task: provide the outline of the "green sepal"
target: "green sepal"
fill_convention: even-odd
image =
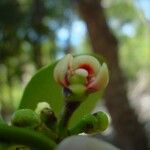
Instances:
[[[80,101],[85,99],[81,98],[86,95],[86,87],[84,85],[80,84],[73,84],[69,86],[69,90],[70,89],[72,93],[72,97],[74,97],[71,99],[76,99],[76,101]]]

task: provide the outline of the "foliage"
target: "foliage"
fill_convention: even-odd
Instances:
[[[62,94],[61,87],[56,84],[53,77],[53,71],[55,64],[51,65],[49,65],[41,69],[36,73],[28,84],[26,88],[25,89],[23,96],[21,100],[20,107],[18,108],[26,108],[26,107],[34,110],[36,107],[37,103],[41,101],[45,101],[51,104],[51,106],[53,109],[57,117],[59,116],[61,108],[62,108],[63,102],[63,98]]]
[[[134,79],[136,75],[139,70],[142,69],[143,71],[148,69],[150,65],[149,60],[150,55],[149,46],[150,48],[149,41],[149,29],[146,18],[144,17],[143,12],[142,12],[136,8],[136,2],[130,1],[123,1],[119,0],[115,2],[110,0],[109,0],[105,3],[109,3],[106,6],[106,15],[107,15],[109,19],[108,19],[110,26],[117,37],[119,41],[119,55],[120,63],[124,73],[128,79]]]

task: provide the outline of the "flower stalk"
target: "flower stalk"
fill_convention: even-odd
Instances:
[[[36,147],[36,149],[41,150],[41,149],[48,150],[52,150],[56,147],[56,143],[52,140],[49,138],[48,138],[42,134],[36,132],[31,130],[22,128],[14,127],[11,126],[11,127],[7,125],[2,125],[1,123],[0,128],[0,141],[4,143],[7,143],[11,142],[9,143],[20,144],[25,145],[33,147]]]
[[[77,135],[75,134],[84,133],[82,132],[89,134],[91,134],[101,132],[105,130],[108,126],[109,123],[108,118],[106,114],[103,112],[102,111],[92,114],[90,114],[85,116],[71,128],[69,130],[69,135]]]
[[[79,106],[81,103],[78,101],[65,101],[64,110],[63,110],[61,118],[59,124],[59,134],[60,140],[61,140],[68,135],[68,123],[71,117],[74,112]]]

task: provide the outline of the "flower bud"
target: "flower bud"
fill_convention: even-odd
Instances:
[[[57,117],[56,119],[55,115],[50,106],[47,102],[40,102],[39,104],[38,102],[37,108],[35,110],[36,113],[38,113],[43,123],[44,122],[49,128],[53,128],[57,121]]]
[[[44,108],[48,108],[51,109],[50,105],[46,102],[39,102],[37,105],[36,109],[35,110],[36,113],[38,114],[42,113],[41,112]]]
[[[13,126],[28,128],[30,128],[34,129],[40,125],[41,123],[40,117],[32,110],[30,109],[22,109],[18,110],[14,113],[12,117],[11,122]]]
[[[95,125],[95,132],[101,132],[105,130],[105,128],[106,130],[109,124],[109,120],[107,114],[101,111],[98,112],[92,115],[96,116],[95,117],[97,121],[97,123]]]
[[[57,83],[58,82],[63,88],[67,88],[72,91],[73,95],[74,94],[78,94],[79,91],[76,93],[75,87],[77,87],[77,85],[74,85],[76,84],[84,86],[86,88],[78,88],[82,90],[81,93],[83,94],[88,93],[95,92],[99,90],[102,90],[107,86],[109,78],[108,69],[106,64],[104,63],[101,65],[98,60],[94,57],[89,55],[82,55],[73,57],[71,54],[68,54],[57,63],[55,68],[54,69],[54,77]]]
[[[101,140],[96,139],[96,138],[84,136],[78,135],[76,136],[72,136],[65,139],[59,144],[56,150],[120,150],[114,146],[113,145]]]
[[[108,127],[109,121],[107,116],[106,113],[99,111],[101,112],[98,112],[94,114],[89,114],[85,116],[79,121],[71,128],[69,130],[70,135],[72,135],[81,133],[85,132],[83,133],[91,134],[101,132],[103,131]]]

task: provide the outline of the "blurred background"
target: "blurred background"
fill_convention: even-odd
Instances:
[[[108,65],[110,69],[110,84],[105,94],[105,99],[103,102],[103,108],[110,114],[112,123],[112,129],[108,129],[104,134],[107,140],[126,150],[147,150],[150,139],[150,54],[150,0],[71,0],[0,0],[0,110],[5,119],[11,115],[18,106],[24,87],[36,71],[38,69],[45,65],[52,63],[53,61],[62,57],[67,53],[77,54],[94,52],[98,54],[102,54],[108,62]],[[101,108],[101,104],[97,104],[96,110],[97,109]]]

